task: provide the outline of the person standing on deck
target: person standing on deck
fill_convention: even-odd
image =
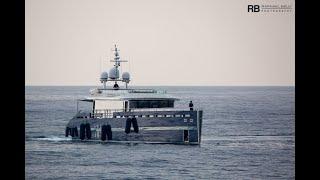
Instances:
[[[119,86],[116,82],[113,87],[116,91],[117,90],[119,89]]]
[[[189,104],[190,111],[193,111],[193,104],[191,100]]]

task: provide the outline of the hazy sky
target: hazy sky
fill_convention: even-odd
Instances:
[[[111,50],[116,42],[120,50],[120,57],[131,62],[121,66],[124,71],[130,70],[132,78],[131,85],[252,85],[295,85],[295,61],[294,12],[280,13],[247,13],[247,4],[275,3],[294,4],[294,0],[271,0],[259,1],[237,0],[26,0],[26,21],[25,25],[26,45],[26,85],[100,85],[99,77],[102,70],[109,70],[113,65],[108,61],[114,57]]]

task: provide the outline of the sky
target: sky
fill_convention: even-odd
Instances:
[[[99,78],[101,73],[113,67],[111,60],[113,56],[112,49],[116,43],[120,50],[120,58],[130,62],[121,64],[121,71],[130,71],[131,81],[129,85],[208,86],[295,86],[295,29],[294,12],[262,13],[247,13],[248,4],[279,3],[294,5],[294,0],[250,0],[127,0],[26,0],[25,29],[25,84],[37,86],[56,85],[64,86],[101,85]]]

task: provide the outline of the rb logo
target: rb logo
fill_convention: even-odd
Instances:
[[[248,12],[259,12],[260,10],[260,6],[258,5],[248,5]]]

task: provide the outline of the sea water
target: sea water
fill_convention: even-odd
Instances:
[[[74,142],[69,138],[65,137],[65,127],[68,122],[76,113],[76,99],[86,96],[93,87],[69,87],[57,86],[49,87],[25,87],[26,93],[25,128],[26,132],[25,151],[25,171],[26,179],[295,179],[295,87],[171,87],[152,87],[161,90],[165,90],[169,93],[181,99],[174,104],[178,108],[188,108],[188,104],[191,99],[195,108],[203,109],[202,141],[200,146],[160,144],[109,144]]]

